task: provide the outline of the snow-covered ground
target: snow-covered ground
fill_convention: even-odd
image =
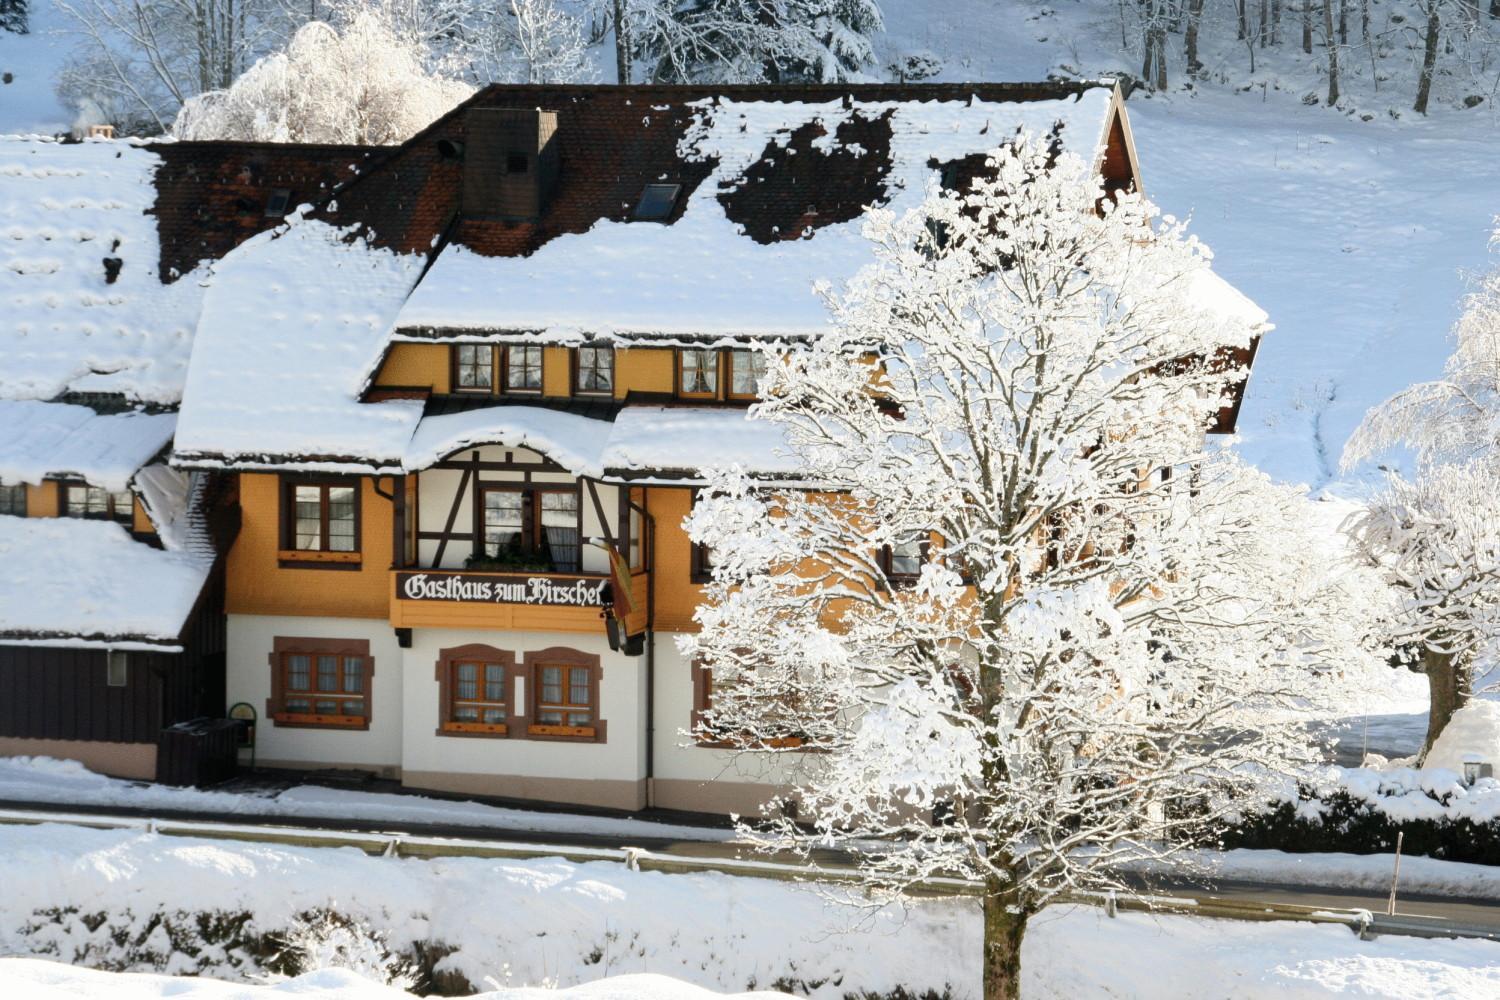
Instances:
[[[53,826],[0,829],[0,953],[133,971],[162,971],[253,982],[266,973],[253,952],[203,942],[198,913],[250,914],[246,937],[286,930],[309,910],[331,907],[363,923],[399,952],[420,940],[453,949],[438,967],[511,1000],[519,986],[558,986],[573,1000],[707,1000],[694,989],[659,980],[611,979],[574,993],[567,988],[611,976],[649,972],[718,992],[782,986],[821,1000],[896,990],[949,992],[956,1000],[978,997],[979,914],[973,900],[922,900],[873,912],[837,906],[807,886],[726,876],[631,872],[618,864],[466,859],[419,861],[371,858],[351,849],[314,849],[209,841]],[[1341,995],[1372,997],[1500,996],[1500,945],[1471,941],[1359,940],[1342,926],[1232,923],[1134,913],[1110,919],[1094,908],[1058,907],[1035,918],[1023,947],[1024,996],[1031,998],[1102,996],[1153,998],[1269,998]],[[0,960],[0,997],[166,997],[261,1000],[281,995],[377,998],[400,996],[335,973],[320,973],[273,991],[187,979],[123,978],[27,961]]]
[[[298,817],[382,822],[438,824],[565,835],[570,834],[620,838],[622,843],[632,838],[731,841],[737,836],[732,830],[660,823],[640,820],[504,808],[474,802],[303,785],[277,792],[255,793],[178,788],[114,778],[93,773],[75,761],[35,757],[0,757],[0,800],[68,805],[109,806],[135,809],[220,814],[250,818]]]

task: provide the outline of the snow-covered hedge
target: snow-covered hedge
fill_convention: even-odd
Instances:
[[[1500,780],[1486,777],[1467,787],[1457,773],[1443,769],[1386,769],[1329,767],[1286,789],[1278,800],[1244,816],[1240,823],[1222,832],[1225,846],[1303,852],[1377,853],[1394,851],[1398,833],[1404,834],[1402,852],[1451,860],[1500,865]]]

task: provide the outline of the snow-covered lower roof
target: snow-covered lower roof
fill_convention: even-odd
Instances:
[[[408,470],[420,470],[466,447],[489,445],[528,448],[543,454],[574,474],[598,476],[602,471],[601,457],[613,426],[610,422],[542,407],[522,406],[497,406],[423,418],[407,448],[404,463]]]
[[[607,476],[634,479],[633,472],[681,472],[695,478],[700,471],[736,467],[751,475],[789,476],[798,472],[798,465],[780,424],[752,418],[746,409],[633,406],[619,412],[601,461]]]
[[[611,421],[535,406],[500,405],[423,418],[407,450],[404,464],[407,471],[419,471],[465,448],[482,445],[524,447],[538,452],[575,474],[594,478],[636,480],[658,477],[675,482],[697,479],[702,471],[736,466],[750,475],[791,476],[798,468],[780,425],[751,418],[746,410],[737,408],[627,406]]]
[[[100,414],[85,406],[64,403],[0,399],[0,482],[40,484],[46,477],[74,477],[113,491],[124,490],[136,473],[171,441],[176,415],[135,412]]]
[[[1190,269],[1184,276],[1188,283],[1188,294],[1191,300],[1227,329],[1239,331],[1247,327],[1259,334],[1273,329],[1267,313],[1238,289],[1208,267]]]
[[[774,339],[814,336],[828,326],[827,310],[814,285],[821,280],[840,285],[873,259],[861,217],[819,227],[811,217],[800,231],[751,236],[730,214],[725,197],[755,186],[754,168],[777,146],[790,153],[793,134],[811,125],[823,132],[802,155],[820,155],[838,145],[841,153],[874,157],[876,153],[836,139],[840,128],[853,120],[889,122],[890,148],[885,157],[885,207],[899,212],[921,203],[941,164],[994,150],[1022,131],[1041,136],[1056,134],[1068,150],[1093,163],[1106,143],[1113,89],[1099,86],[1072,98],[1024,102],[972,101],[832,101],[825,103],[726,100],[696,104],[695,121],[677,147],[683,162],[713,164],[708,176],[692,190],[681,216],[671,224],[601,220],[585,233],[558,236],[527,257],[487,257],[457,244],[444,250],[397,317],[398,339],[419,339],[433,331],[532,335],[550,342],[616,338],[748,337]]]
[[[164,285],[158,270],[160,255],[157,221],[151,213],[156,202],[155,175],[162,163],[158,154],[131,142],[95,140],[69,145],[40,137],[0,137],[0,364],[0,398],[51,399],[64,392],[119,393],[132,400],[170,404],[180,396],[202,291],[195,273]]]
[[[22,518],[0,514],[0,562],[13,567],[45,567],[45,572],[0,573],[0,637],[56,644],[104,647],[141,643],[171,646],[178,638],[206,580],[213,559],[197,551],[157,549],[133,539],[123,527],[113,522],[67,518]]]
[[[425,258],[371,247],[364,239],[316,220],[294,219],[289,226],[253,237],[214,265],[195,344],[175,440],[176,462],[192,466],[281,467],[291,463],[338,472],[399,471],[406,448],[421,415],[422,404],[408,399],[362,404],[357,399],[370,368],[380,356],[396,313],[419,274]]]

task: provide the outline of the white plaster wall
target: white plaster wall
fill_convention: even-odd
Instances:
[[[256,758],[262,760],[306,763],[311,765],[352,764],[379,768],[399,766],[402,754],[403,705],[402,656],[392,628],[384,620],[290,616],[229,615],[227,621],[227,692],[229,703],[250,702],[258,714]],[[271,694],[273,639],[277,637],[368,639],[374,666],[370,705],[370,725],[367,731],[279,727],[267,718],[267,702]]]
[[[694,745],[688,736],[693,706],[693,682],[690,662],[679,653],[672,633],[658,633],[655,637],[655,778],[706,781],[720,779],[728,781],[779,784],[787,780],[788,769],[805,762],[809,755],[780,753],[748,754]]]
[[[405,725],[402,766],[406,770],[553,778],[638,780],[644,777],[645,658],[628,657],[610,650],[604,638],[576,633],[419,629],[414,632],[412,648],[401,651],[405,658],[404,679]],[[600,718],[607,722],[606,744],[516,738],[475,738],[437,735],[440,718],[439,689],[435,667],[441,649],[480,642],[515,653],[518,666],[526,653],[560,645],[601,657]]]

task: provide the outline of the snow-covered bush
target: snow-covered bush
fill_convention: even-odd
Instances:
[[[182,139],[224,139],[337,144],[393,144],[406,139],[474,92],[470,86],[427,69],[428,51],[421,40],[398,34],[389,21],[373,12],[363,12],[339,29],[318,21],[299,28],[286,49],[263,58],[226,88],[188,99],[173,124],[173,134]]]
[[[418,985],[419,977],[413,965],[392,951],[384,935],[361,921],[343,916],[333,910],[322,910],[303,915],[299,923],[279,937],[281,948],[274,962],[290,975],[330,969],[345,969],[384,985],[409,990]]]

